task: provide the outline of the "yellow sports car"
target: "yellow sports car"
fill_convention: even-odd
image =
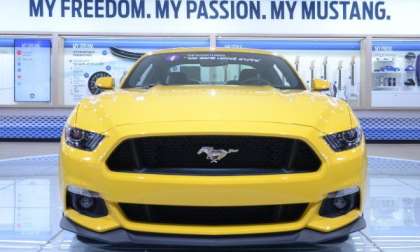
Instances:
[[[83,240],[117,244],[131,243],[147,246],[193,246],[197,247],[264,246],[291,243],[318,243],[344,241],[350,234],[366,227],[362,212],[365,189],[366,159],[364,137],[358,121],[351,109],[344,101],[327,96],[321,92],[329,89],[329,82],[314,79],[311,90],[307,90],[295,71],[283,58],[264,51],[237,49],[209,49],[164,50],[144,55],[138,60],[122,81],[121,87],[113,92],[114,81],[110,76],[97,79],[97,86],[106,92],[80,101],[68,120],[62,139],[60,161],[61,192],[64,204],[64,216],[61,223],[62,228],[74,232]]]

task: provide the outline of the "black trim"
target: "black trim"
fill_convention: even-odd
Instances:
[[[134,232],[122,229],[118,229],[103,233],[99,233],[86,229],[75,223],[66,217],[63,217],[60,223],[62,229],[75,233],[81,237],[107,244],[114,245],[119,245],[128,244],[139,245],[149,247],[228,247],[253,246],[257,247],[290,244],[311,244],[322,243],[337,239],[348,235],[351,233],[359,231],[366,227],[365,220],[361,217],[352,223],[338,230],[328,233],[323,233],[308,229],[294,232],[250,235],[225,236],[173,235],[150,233],[144,233]]]
[[[201,176],[248,176],[267,175],[290,174],[300,174],[315,173],[302,171],[296,172],[289,171],[285,169],[268,169],[248,168],[222,169],[215,169],[207,168],[209,169],[201,168],[177,168],[175,169],[171,168],[165,169],[159,168],[154,170],[150,169],[144,170],[122,171],[122,172],[131,173],[152,174],[157,175],[178,175]]]
[[[144,53],[139,53],[126,50],[120,49],[114,47],[110,47],[111,54],[117,57],[133,60],[137,60],[146,54]]]

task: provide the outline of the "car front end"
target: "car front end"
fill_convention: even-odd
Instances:
[[[137,244],[147,246],[189,246],[202,247],[263,246],[290,243],[321,243],[341,238],[364,228],[363,211],[366,171],[366,153],[363,135],[358,122],[348,106],[342,101],[306,91],[280,91],[270,86],[190,86],[156,86],[146,90],[123,91],[117,96],[111,92],[87,99],[77,106],[67,123],[62,139],[60,162],[61,192],[64,204],[64,216],[60,226],[85,238],[112,244]],[[272,106],[283,108],[273,111]]]

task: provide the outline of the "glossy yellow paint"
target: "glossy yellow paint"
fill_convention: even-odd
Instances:
[[[329,90],[331,85],[329,81],[320,79],[316,79],[312,81],[311,85],[311,89],[314,91],[327,91]]]
[[[115,83],[115,82],[114,78],[110,77],[101,77],[96,80],[95,85],[99,88],[107,90],[108,89],[114,89]]]
[[[306,91],[281,91],[270,87],[212,86],[183,85],[170,87],[158,86],[148,90],[134,89],[127,91],[121,90],[106,92],[98,96],[85,99],[77,106],[68,121],[69,125],[105,135],[104,139],[95,151],[89,152],[73,148],[62,142],[60,160],[61,193],[64,199],[67,186],[72,185],[98,192],[105,200],[110,214],[103,218],[89,218],[69,209],[65,210],[64,214],[73,221],[84,227],[97,232],[104,232],[117,228],[146,232],[176,234],[222,235],[286,232],[308,228],[323,232],[330,232],[349,224],[362,215],[362,210],[356,210],[337,218],[323,218],[318,215],[321,202],[329,193],[356,186],[365,192],[366,165],[366,152],[364,143],[352,150],[337,153],[330,148],[323,138],[327,134],[348,130],[358,126],[359,122],[345,102],[317,93]],[[322,165],[318,172],[302,174],[247,176],[194,176],[112,173],[106,166],[105,162],[114,148],[125,139],[137,137],[170,135],[242,135],[283,137],[301,139],[310,145],[321,159]],[[128,203],[196,206],[240,206],[309,203],[309,207],[301,219],[292,223],[261,225],[231,226],[193,226],[134,223],[125,218],[117,203]],[[265,53],[260,51],[247,50],[246,52]],[[192,49],[181,49],[175,51],[189,51]],[[228,50],[245,52],[236,48]]]
[[[136,89],[128,91],[122,90],[107,92],[99,96],[93,96],[83,100],[78,107],[77,122],[78,127],[96,132],[103,133],[114,127],[126,125],[158,122],[215,121],[230,121],[279,123],[308,126],[313,127],[324,133],[333,133],[350,129],[350,116],[351,110],[345,102],[339,99],[331,98],[319,93],[314,93],[307,91],[282,91],[269,86],[258,87],[254,86],[206,86],[202,85],[164,86],[159,85],[150,90]]]

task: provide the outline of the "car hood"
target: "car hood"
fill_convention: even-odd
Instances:
[[[118,126],[134,124],[168,122],[197,121],[233,121],[256,122],[278,123],[308,126],[315,128],[325,133],[331,133],[346,130],[351,127],[351,121],[350,110],[347,104],[341,100],[329,97],[323,94],[297,90],[281,90],[268,86],[259,87],[255,86],[217,86],[213,85],[203,86],[194,85],[176,86],[163,86],[159,85],[149,89],[135,89],[106,92],[100,95],[87,98],[81,101],[77,110],[76,123],[79,128],[101,133]]]

